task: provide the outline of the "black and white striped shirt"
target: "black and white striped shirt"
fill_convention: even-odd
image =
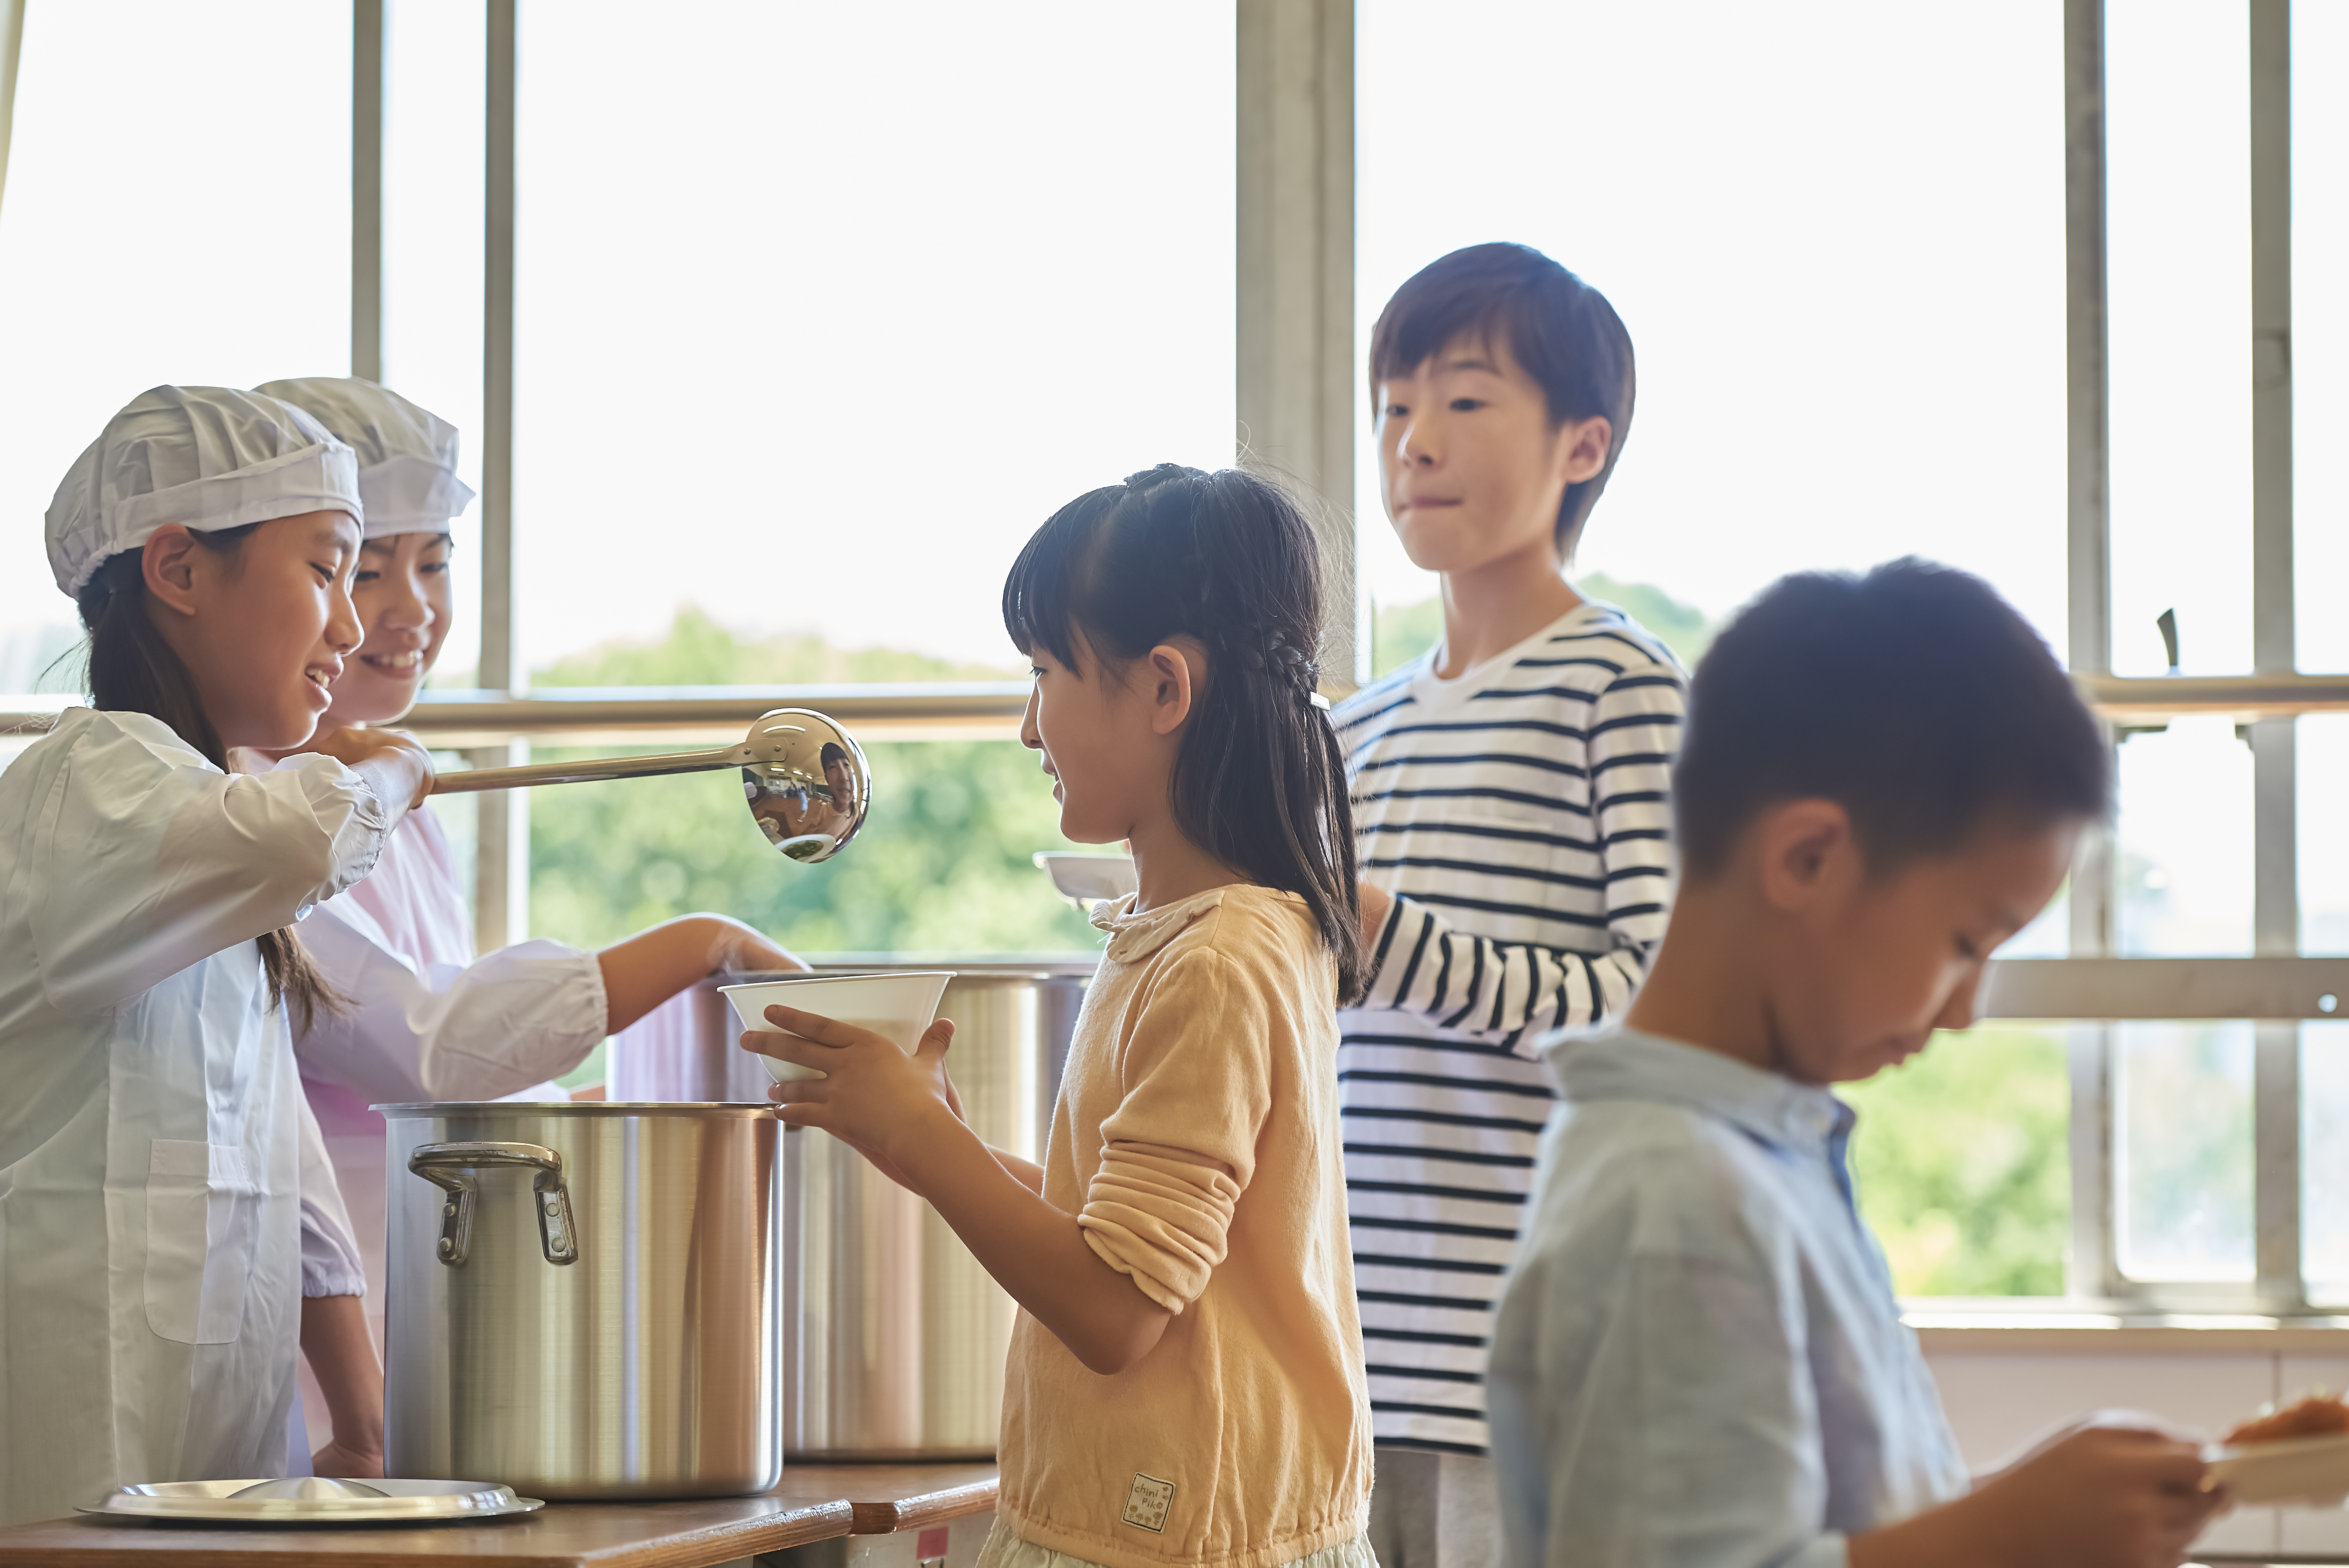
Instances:
[[[1493,1303],[1513,1248],[1553,1089],[1530,1047],[1547,1029],[1587,1023],[1624,1008],[1663,929],[1670,892],[1669,764],[1679,744],[1686,679],[1671,652],[1615,606],[1590,601],[1506,654],[1451,681],[1432,675],[1434,652],[1347,699],[1331,716],[1346,748],[1361,874],[1397,899],[1373,945],[1374,975],[1363,1006],[1342,1012],[1339,1066],[1352,1241],[1377,1441],[1471,1454],[1485,1451],[1484,1379]]]

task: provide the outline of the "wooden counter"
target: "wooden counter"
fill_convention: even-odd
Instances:
[[[997,1488],[996,1468],[982,1464],[893,1465],[792,1465],[773,1491],[751,1497],[657,1502],[554,1503],[530,1515],[429,1526],[378,1525],[316,1529],[165,1526],[76,1517],[0,1530],[0,1568],[284,1568],[306,1556],[359,1568],[398,1568],[461,1555],[509,1568],[699,1568],[826,1539],[926,1527],[993,1509]]]

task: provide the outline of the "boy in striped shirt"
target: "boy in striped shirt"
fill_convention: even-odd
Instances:
[[[1663,929],[1670,891],[1668,769],[1679,738],[1685,676],[1670,651],[1618,608],[1577,596],[1563,570],[1620,452],[1633,409],[1634,367],[1630,335],[1605,298],[1538,251],[1496,242],[1453,253],[1410,279],[1374,327],[1370,366],[1388,516],[1414,562],[1442,574],[1445,634],[1429,655],[1354,695],[1332,715],[1347,751],[1373,976],[1365,1003],[1342,1014],[1339,1060],[1351,1230],[1378,1449],[1371,1538],[1383,1568],[1486,1568],[1500,1557],[1483,1394],[1493,1304],[1516,1238],[1553,1090],[1531,1047],[1544,1032],[1622,1012]]]

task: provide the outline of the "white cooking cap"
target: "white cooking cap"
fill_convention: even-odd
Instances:
[[[367,539],[410,531],[440,531],[471,504],[475,493],[457,478],[459,435],[457,428],[377,383],[355,377],[307,377],[271,381],[255,390],[302,407],[355,451],[358,466],[358,484],[365,505],[364,533]]]
[[[141,545],[161,527],[174,523],[205,532],[318,511],[341,511],[363,521],[357,462],[350,449],[302,409],[267,396],[220,387],[164,386],[149,389],[120,410],[67,471],[46,515],[46,543],[55,579],[62,591],[75,597],[106,559]]]

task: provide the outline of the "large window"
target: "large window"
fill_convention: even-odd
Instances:
[[[43,549],[42,519],[59,480],[111,414],[147,387],[171,382],[243,386],[280,377],[347,374],[349,364],[349,10],[308,0],[224,0],[198,6],[160,0],[27,6],[0,230],[0,694],[74,691],[80,675],[67,656],[79,639],[74,607],[56,590]],[[233,156],[191,157],[191,142],[210,136],[236,148]]]
[[[503,525],[480,507],[456,523],[460,610],[435,686],[477,684],[485,528],[509,530],[514,561],[510,686],[556,694],[784,693],[792,687],[1020,681],[1025,669],[1001,633],[997,592],[1017,546],[1061,502],[1158,461],[1228,462],[1234,429],[1234,25],[1230,5],[1105,8],[1055,0],[1005,14],[933,3],[878,14],[716,0],[687,8],[521,4],[515,30],[512,508]],[[111,409],[147,384],[342,372],[352,364],[353,36],[373,7],[236,5],[39,9],[26,46],[0,267],[7,297],[51,302],[0,323],[12,409],[0,455],[16,529],[0,578],[0,688],[18,700],[76,637],[70,607],[47,589],[36,521],[57,475]],[[761,922],[800,948],[1056,949],[1094,940],[1028,860],[1060,847],[1049,789],[999,714],[984,724],[870,730],[875,816],[854,855],[812,871],[779,866],[718,778],[547,792],[482,815],[491,939],[537,933],[597,944],[678,909],[716,906]],[[482,489],[492,228],[497,5],[488,0],[383,0],[382,377],[462,428],[466,480]],[[286,134],[247,189],[154,169],[155,151],[224,102],[280,106]],[[470,861],[479,799],[437,801]],[[477,765],[515,756],[495,733],[458,738]],[[728,735],[626,734],[614,743],[691,745]],[[70,660],[47,681],[52,705],[78,680]]]
[[[1360,9],[1359,341],[1404,277],[1453,247],[1500,238],[1537,244],[1609,294],[1638,347],[1640,399],[1620,465],[1588,529],[1578,565],[1619,583],[1647,583],[1716,619],[1790,568],[1868,565],[1912,550],[1983,573],[2060,647],[2064,631],[2064,283],[2062,45],[2058,11],[2034,0],[1957,8],[1849,4],[1739,7],[1585,6],[1498,0],[1446,7],[1442,26],[1410,0],[1366,0]],[[1433,593],[1383,526],[1371,443],[1358,445],[1364,582],[1383,616]]]
[[[1222,466],[1233,441],[1233,21],[1229,4],[1149,6],[1030,0],[1012,9],[933,3],[878,11],[727,0],[673,7],[567,3],[524,7],[519,50],[516,514],[523,661],[533,670],[605,639],[659,640],[687,605],[745,633],[809,633],[837,650],[885,647],[1005,671],[1018,663],[1002,633],[997,593],[1017,546],[1062,501],[1161,460]]]
[[[1576,562],[1587,592],[1619,600],[1689,655],[1741,601],[1785,571],[1926,554],[1985,575],[2067,656],[2073,652],[2067,415],[2065,9],[2025,0],[1963,7],[1595,8],[1497,0],[1448,8],[1441,27],[1403,0],[1361,5],[1358,346],[1402,279],[1452,247],[1503,237],[1537,244],[1609,294],[1639,346],[1640,398],[1623,459]],[[1859,1089],[1861,1185],[1905,1291],[1939,1295],[2072,1295],[2238,1304],[2280,1296],[2258,1237],[2285,1206],[2257,1195],[2259,1169],[2291,1157],[2291,1116],[2273,1113],[2294,1026],[2221,1019],[2075,1023],[1988,1025]],[[2119,676],[2247,676],[2255,668],[2251,46],[2241,5],[2151,1],[2105,8],[2105,199],[2109,325],[2109,664]],[[2258,837],[2292,820],[2236,714],[2214,713],[2117,726],[2118,821],[2094,878],[2110,878],[2108,943],[2080,951],[2196,960],[2295,951],[2256,919]],[[2349,61],[2349,21],[2337,7],[2294,8],[2292,231],[2300,668],[2349,668],[2349,636],[2332,592],[2349,562],[2349,480],[2331,433],[2349,416],[2349,308],[2333,284],[2349,255],[2349,115],[2325,84]],[[2329,809],[2349,768],[2349,720],[2313,717],[2298,725],[2300,951],[2349,951],[2349,846]],[[2323,1192],[2349,1175],[2335,1026],[2310,1024],[2297,1074],[2305,1273],[2314,1280],[2349,1273]],[[1433,579],[1413,568],[1383,525],[1372,444],[1357,446],[1363,578],[1381,668],[1419,653],[1440,631]],[[2076,948],[2068,892],[2005,955],[2059,958]]]
[[[1164,459],[1216,467],[1230,459],[1233,425],[1233,25],[1230,6],[923,5],[890,13],[736,2],[654,10],[621,4],[526,6],[519,41],[515,501],[518,650],[533,684],[606,687],[1024,679],[1001,627],[999,587],[1019,544],[1062,501]],[[874,818],[854,853],[812,871],[781,869],[722,792],[658,784],[542,796],[532,803],[533,929],[582,942],[608,941],[652,917],[714,903],[811,949],[1009,950],[1091,946],[1092,934],[1028,862],[1033,851],[1064,847],[1034,759],[1000,738],[875,745]],[[709,796],[715,821],[687,815],[686,797]]]
[[[1021,671],[998,624],[998,585],[1018,543],[1060,502],[1154,461],[1228,462],[1237,424],[1236,300],[1278,297],[1315,270],[1260,242],[1239,154],[1288,160],[1265,188],[1294,197],[1350,160],[1354,209],[1278,233],[1353,262],[1357,573],[1379,669],[1421,653],[1441,631],[1433,589],[1385,529],[1359,363],[1371,320],[1402,278],[1452,247],[1500,237],[1538,244],[1609,293],[1640,347],[1639,416],[1575,571],[1694,660],[1725,616],[1783,571],[1926,554],[1982,573],[2075,664],[2113,719],[2118,818],[2053,909],[2005,951],[2044,1017],[1995,1015],[1857,1094],[1865,1197],[1907,1291],[2279,1309],[2349,1301],[2347,977],[2309,955],[2349,955],[2349,686],[2292,672],[2349,672],[2349,7],[2292,9],[2289,125],[2263,132],[2260,25],[2221,0],[2106,5],[2094,64],[2095,201],[2083,207],[2077,5],[1597,6],[1545,0],[1359,0],[1350,142],[1288,98],[1318,57],[1237,25],[1234,5],[812,7],[721,0],[667,9],[587,0],[382,0],[380,357],[385,379],[460,424],[481,505],[457,524],[462,608],[437,684],[450,689],[423,722],[472,759],[730,738],[645,717],[685,696],[744,715],[788,696],[865,714],[878,784],[868,839],[833,865],[783,868],[743,825],[720,776],[457,799],[447,815],[481,872],[485,932],[599,943],[683,908],[726,908],[807,949],[1058,949],[1092,941],[1026,861],[1058,843],[1049,793],[1008,735]],[[285,0],[30,7],[0,252],[0,708],[55,706],[75,686],[73,611],[49,586],[37,521],[71,456],[140,388],[347,370],[372,284],[354,235],[354,74],[375,7]],[[2104,417],[2080,418],[2080,343],[2103,343]],[[2205,982],[2245,1000],[2231,1016],[2180,1016]],[[2102,286],[2079,283],[2083,211],[2097,216]],[[178,150],[213,125],[241,156],[191,163]],[[510,558],[513,592],[472,597]]]
[[[1538,245],[1608,294],[1634,337],[1640,397],[1624,454],[1575,563],[1585,591],[1622,603],[1690,658],[1736,605],[1789,569],[1863,566],[1913,552],[1977,571],[2004,593],[2060,651],[2066,640],[2064,82],[2061,10],[2029,0],[1961,9],[1836,5],[1686,10],[1502,3],[1453,8],[1440,29],[1406,0],[1370,0],[1361,8],[1360,344],[1392,291],[1416,268],[1454,247],[1504,237]],[[1904,1291],[1942,1296],[2062,1295],[2069,1233],[2065,1031],[1988,1028],[1940,1044],[1912,1066],[1860,1089],[1859,1180]],[[1383,524],[1371,444],[1359,447],[1363,573],[1385,662],[1417,654],[1438,632],[1432,578],[1413,567]],[[2013,944],[2017,951],[2064,951],[2060,907]]]

